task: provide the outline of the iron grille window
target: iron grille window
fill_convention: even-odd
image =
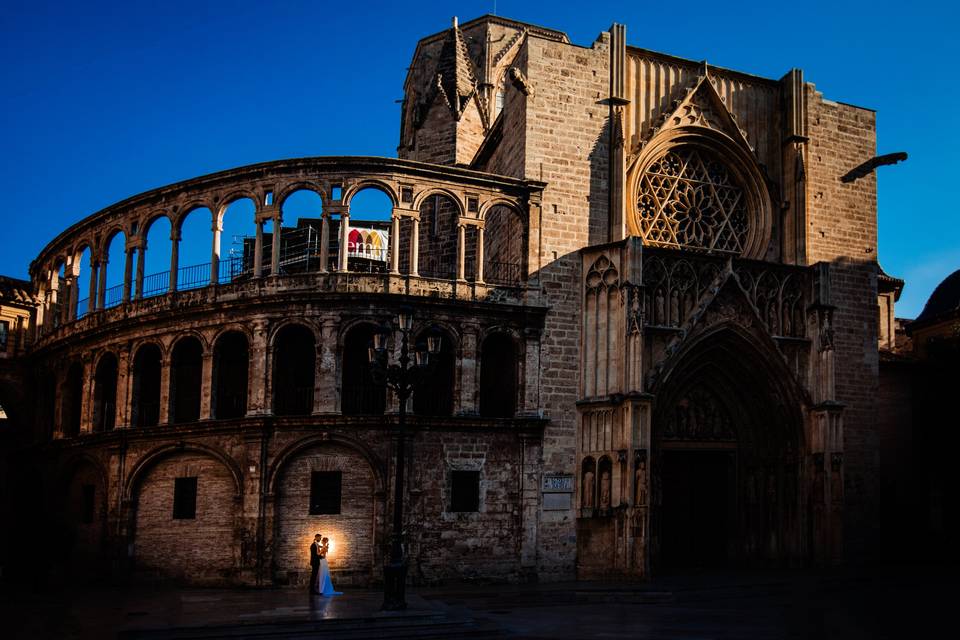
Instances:
[[[197,481],[198,477],[180,477],[175,479],[174,492],[173,519],[195,519],[196,515]]]
[[[9,332],[9,323],[6,321],[0,321],[0,352],[6,351],[7,347],[8,338]]]
[[[311,473],[311,482],[309,515],[341,514],[341,497],[342,475],[341,471],[316,471]]]
[[[81,488],[81,501],[80,520],[82,524],[90,524],[94,522],[95,502],[95,486],[90,484],[84,484]]]
[[[451,471],[451,503],[450,512],[479,512],[479,493],[480,471]]]

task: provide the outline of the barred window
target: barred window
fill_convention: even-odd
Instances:
[[[748,228],[746,194],[726,166],[704,150],[691,147],[682,147],[667,153],[651,165],[641,178],[637,199],[638,220],[642,239],[649,245],[739,254],[744,250]]]
[[[9,331],[9,323],[6,321],[0,321],[0,352],[5,352],[7,348],[8,339]]]

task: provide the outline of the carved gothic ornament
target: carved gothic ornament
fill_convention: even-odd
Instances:
[[[661,437],[665,440],[682,440],[724,442],[738,440],[729,413],[713,392],[701,387],[694,387],[678,400],[673,409],[668,415]]]
[[[749,226],[746,200],[743,190],[724,164],[705,151],[692,146],[685,146],[668,152],[653,162],[641,177],[637,198],[637,214],[641,235],[646,242],[655,246],[677,247],[740,255],[743,251]]]
[[[647,245],[763,259],[772,234],[773,207],[764,172],[733,118],[716,95],[708,81],[709,89],[695,91],[695,99],[685,99],[671,118],[637,154],[628,168],[629,193],[633,194],[633,212],[628,218],[629,233],[640,236]]]
[[[607,256],[602,255],[596,259],[588,270],[585,280],[585,284],[587,291],[592,293],[601,290],[608,290],[619,287],[620,281],[618,271],[616,267]]]
[[[701,255],[666,252],[651,252],[645,257],[643,283],[647,324],[651,326],[681,328],[696,320],[700,325],[730,320],[741,326],[750,326],[757,322],[764,327],[771,336],[801,338],[806,334],[806,311],[809,296],[810,276],[806,269],[763,263],[742,263]],[[715,297],[727,283],[729,277],[747,298]]]

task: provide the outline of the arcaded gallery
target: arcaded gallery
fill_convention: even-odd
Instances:
[[[382,581],[399,494],[409,583],[470,579],[509,581],[646,578],[676,567],[823,567],[870,555],[881,512],[880,360],[882,320],[892,319],[895,284],[878,266],[876,175],[849,173],[876,156],[875,112],[827,100],[796,68],[773,80],[628,46],[625,27],[615,24],[588,46],[573,45],[562,32],[486,15],[419,40],[403,88],[398,157],[307,157],[239,167],[134,195],[78,221],[50,241],[30,265],[30,279],[0,281],[0,395],[6,511],[38,526],[3,530],[4,564],[15,567],[21,549],[47,543],[53,531],[68,560],[54,570],[84,575],[231,585],[305,584],[310,574],[303,553],[318,530],[333,541],[328,563],[338,585],[369,585]],[[391,380],[402,365],[410,371],[403,393]],[[310,215],[292,214],[288,202],[311,201]],[[188,241],[206,247],[202,260],[185,256]],[[372,193],[381,204],[373,213],[356,205]]]

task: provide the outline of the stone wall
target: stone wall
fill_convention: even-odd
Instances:
[[[356,451],[343,446],[318,444],[287,461],[275,488],[276,498],[274,552],[274,573],[278,581],[306,584],[309,575],[308,556],[306,552],[316,533],[329,537],[333,543],[328,559],[331,572],[345,584],[367,584],[373,578],[376,536],[374,472],[369,463]],[[342,474],[340,514],[310,515],[311,474],[315,471],[336,471]]]
[[[570,473],[575,466],[576,426],[575,404],[579,396],[581,275],[579,249],[606,240],[607,208],[607,107],[598,103],[609,86],[608,51],[604,37],[590,49],[531,37],[526,44],[527,75],[534,92],[526,101],[526,177],[549,183],[543,195],[539,278],[550,308],[543,337],[541,406],[550,419],[544,438],[544,473]],[[539,571],[541,579],[571,579],[574,573],[576,543],[573,511],[543,511],[539,536]]]
[[[237,572],[240,548],[237,533],[237,488],[230,473],[223,463],[208,456],[186,453],[162,460],[145,474],[137,489],[135,530],[132,539],[137,570],[197,583],[208,582],[218,583],[228,580]],[[173,519],[175,479],[181,477],[197,477],[196,517],[191,519]]]
[[[876,149],[875,112],[826,100],[809,84],[806,95],[809,139],[807,154],[807,263],[829,262],[831,273],[831,301],[835,304],[836,400],[844,404],[845,555],[850,561],[870,550],[870,536],[877,519],[878,455],[877,412],[878,369],[877,256],[877,215],[876,176],[873,172],[851,183],[842,183],[840,177],[874,156]]]

